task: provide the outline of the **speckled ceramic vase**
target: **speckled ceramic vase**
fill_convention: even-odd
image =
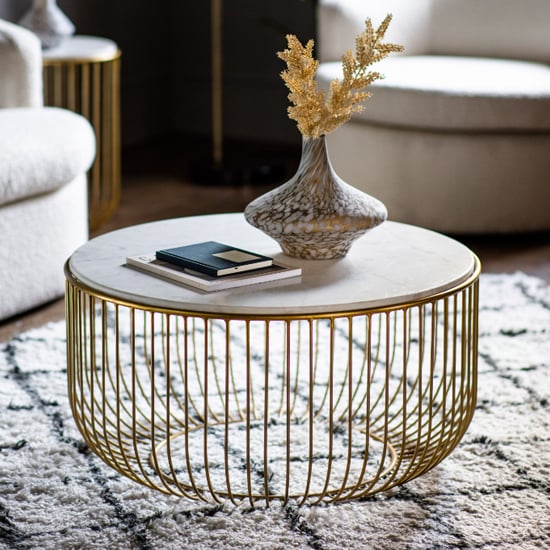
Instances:
[[[73,24],[60,9],[57,5],[56,0],[33,0],[32,8],[27,12],[19,22],[20,25],[32,31],[39,37],[43,49],[47,49],[59,45],[66,38],[74,34],[75,28]]]
[[[276,240],[286,255],[307,259],[332,259],[345,256],[355,240],[366,232],[382,223],[387,217],[387,210],[382,202],[347,184],[335,173],[328,156],[326,138],[322,137],[313,139],[303,138],[301,162],[295,175],[289,181],[254,200],[246,208],[244,214],[247,221]]]

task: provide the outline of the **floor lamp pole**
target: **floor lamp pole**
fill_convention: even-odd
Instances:
[[[223,164],[223,116],[222,93],[222,20],[223,0],[211,0],[211,24],[212,56],[211,60],[212,70],[212,150],[214,164],[219,167]]]
[[[211,16],[211,68],[212,90],[211,97],[212,135],[212,158],[198,160],[190,168],[192,178],[197,181],[217,185],[241,185],[245,183],[263,183],[283,178],[284,167],[281,163],[270,158],[266,160],[254,158],[249,146],[239,155],[232,151],[227,160],[224,149],[223,103],[223,0],[210,0]]]

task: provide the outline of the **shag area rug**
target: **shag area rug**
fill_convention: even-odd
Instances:
[[[459,447],[435,469],[408,484],[367,499],[335,505],[307,506],[236,507],[195,503],[156,493],[120,476],[89,451],[73,423],[66,391],[65,322],[53,323],[21,335],[0,346],[0,549],[232,549],[441,549],[448,548],[527,549],[550,548],[550,288],[541,281],[518,273],[514,275],[483,275],[481,283],[478,402],[474,419]]]

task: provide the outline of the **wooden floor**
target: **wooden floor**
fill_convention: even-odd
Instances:
[[[174,140],[130,148],[123,152],[123,183],[120,206],[112,218],[92,233],[92,237],[120,227],[174,217],[212,213],[241,211],[250,200],[277,184],[277,180],[271,183],[217,184],[199,182],[193,175],[196,171],[189,158],[201,158],[197,151],[203,150],[195,144]],[[491,273],[522,271],[541,278],[550,284],[550,233],[508,236],[456,237],[470,247],[481,259],[484,272]],[[62,319],[64,315],[64,305],[61,299],[24,315],[0,323],[0,342],[6,341],[21,332],[48,322]],[[279,149],[275,152],[268,150],[240,152],[244,162],[251,163],[261,168],[266,158],[277,158],[277,170],[282,182],[295,170],[299,151]],[[237,161],[230,172],[236,173],[240,167]]]

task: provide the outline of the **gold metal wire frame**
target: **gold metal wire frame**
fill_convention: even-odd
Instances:
[[[120,51],[116,51],[112,56],[91,58],[43,59],[44,101],[46,105],[65,108],[83,115],[91,124],[95,132],[97,147],[96,157],[88,175],[88,185],[89,221],[90,229],[95,229],[111,217],[119,205],[121,190],[120,142]]]
[[[371,310],[298,316],[233,316],[145,307],[97,293],[74,279],[67,268],[66,299],[69,395],[75,422],[91,449],[118,472],[152,489],[186,498],[220,502],[296,501],[297,505],[365,497],[418,477],[442,461],[460,441],[473,415],[476,401],[479,263],[476,258],[476,270],[467,281],[446,292],[415,302]]]

